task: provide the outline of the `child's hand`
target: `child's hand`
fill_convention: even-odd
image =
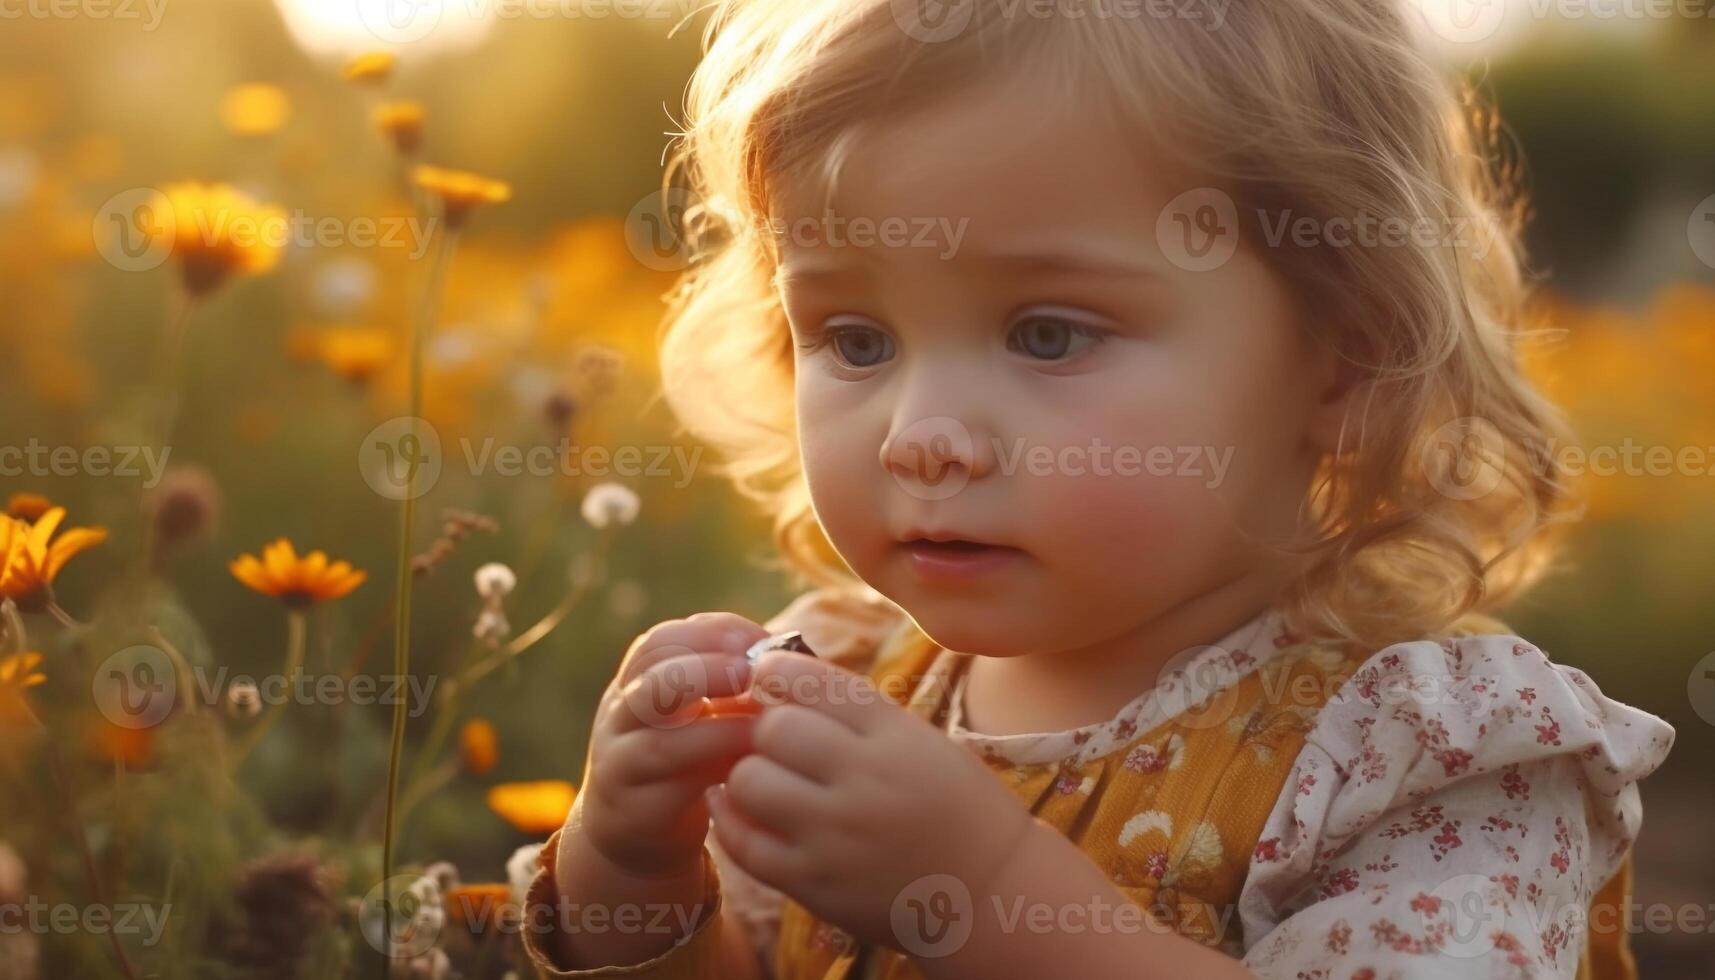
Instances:
[[[732,767],[724,787],[709,794],[716,835],[726,853],[743,869],[859,939],[898,947],[891,916],[936,887],[925,875],[952,875],[977,899],[1035,820],[1028,810],[978,758],[919,717],[886,700],[869,679],[799,653],[771,653],[754,668],[753,693],[765,705],[751,732],[753,751]]]
[[[592,732],[588,772],[569,825],[577,827],[597,852],[619,869],[642,876],[672,875],[697,866],[710,819],[702,791],[724,779],[729,768],[749,747],[753,716],[700,718],[705,698],[733,695],[747,688],[750,671],[743,651],[768,634],[761,626],[732,613],[702,613],[654,626],[634,641],[599,706]]]

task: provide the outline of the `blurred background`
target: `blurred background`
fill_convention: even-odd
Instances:
[[[0,901],[156,903],[174,910],[159,943],[123,940],[134,976],[366,976],[351,933],[309,927],[343,918],[376,880],[391,708],[363,701],[349,677],[389,670],[399,486],[388,477],[409,401],[407,326],[438,295],[423,361],[426,418],[441,462],[416,506],[413,672],[469,682],[412,700],[395,868],[418,876],[438,862],[444,888],[502,887],[515,852],[559,824],[581,771],[591,710],[629,640],[655,621],[717,608],[765,620],[793,596],[771,559],[767,529],[654,399],[657,323],[677,262],[651,235],[674,211],[657,193],[663,149],[700,48],[703,19],[682,2],[628,7],[367,0],[0,0],[0,448],[0,496],[26,524],[65,508],[50,592],[21,590],[0,687],[25,706],[0,715]],[[1608,694],[1667,718],[1679,731],[1668,765],[1646,784],[1636,898],[1703,911],[1698,928],[1644,929],[1633,937],[1644,977],[1705,977],[1715,970],[1715,849],[1705,823],[1715,801],[1707,754],[1715,744],[1715,101],[1715,4],[1489,2],[1426,10],[1439,54],[1488,92],[1519,149],[1533,208],[1529,247],[1558,342],[1532,354],[1532,370],[1569,411],[1587,446],[1708,454],[1703,466],[1590,475],[1590,518],[1574,533],[1563,570],[1505,617],[1560,662],[1586,669]],[[223,193],[292,218],[294,237],[278,250],[234,248],[197,266],[126,247],[148,214]],[[108,938],[79,931],[0,937],[0,977],[125,975]],[[195,681],[176,692],[203,724],[138,725],[114,708],[164,674]],[[241,682],[278,672],[295,655],[308,675],[338,679],[347,697],[277,706]],[[436,286],[433,229],[417,215],[432,201],[450,202],[464,225]],[[363,582],[263,555],[277,538],[368,574]],[[505,949],[454,951],[472,976],[504,969]],[[660,447],[627,464],[567,448]],[[122,457],[164,427],[170,458]],[[479,174],[414,180],[418,162]],[[472,582],[488,562],[507,565],[505,581]],[[263,573],[234,574],[233,560],[255,554]]]

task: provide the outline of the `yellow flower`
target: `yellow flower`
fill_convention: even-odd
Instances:
[[[511,199],[512,191],[508,183],[467,172],[419,164],[413,171],[412,180],[417,186],[439,198],[442,203],[446,222],[450,228],[456,229],[462,225],[470,210],[475,206],[503,203]]]
[[[246,84],[233,87],[224,95],[219,108],[220,119],[230,132],[241,137],[257,137],[270,135],[280,130],[290,116],[291,102],[284,90],[277,86],[268,84]]]
[[[367,573],[355,569],[346,561],[329,562],[327,555],[319,549],[300,559],[286,538],[280,538],[263,548],[261,560],[247,553],[229,563],[229,570],[238,580],[256,592],[281,599],[290,607],[301,608],[317,602],[340,598],[348,594],[365,580]]]
[[[14,654],[0,660],[0,688],[11,690],[19,690],[45,683],[46,679],[45,675],[36,670],[43,658],[39,652],[28,651]]]
[[[25,690],[46,682],[45,675],[36,670],[43,658],[39,652],[29,651],[14,654],[0,660],[0,724],[26,720],[33,717],[24,698]]]
[[[6,513],[12,517],[27,521],[33,521],[39,518],[53,506],[49,498],[38,494],[19,492],[13,494],[8,503]]]
[[[315,345],[317,355],[323,363],[341,377],[355,384],[361,384],[371,379],[392,360],[394,352],[394,339],[390,332],[375,327],[349,326],[328,329],[321,334]]]
[[[412,101],[393,101],[377,106],[373,114],[374,124],[381,133],[388,137],[401,154],[409,156],[415,154],[420,147],[426,114],[422,104]]]
[[[194,296],[211,292],[233,274],[257,274],[269,271],[278,263],[285,243],[287,227],[285,211],[276,205],[262,205],[228,185],[184,182],[168,185],[158,194],[149,234],[168,237],[173,253],[182,262],[185,285]]]
[[[108,532],[104,527],[72,528],[55,538],[54,534],[67,513],[63,507],[52,507],[32,523],[9,516],[0,518],[0,597],[13,598],[21,608],[36,611],[45,607],[50,599],[52,584],[67,562],[77,554],[106,540]]]
[[[561,779],[497,784],[487,792],[487,803],[492,810],[517,829],[528,834],[545,834],[559,828],[565,821],[576,795],[576,788],[570,783]]]
[[[482,775],[492,770],[498,762],[498,737],[491,723],[482,719],[473,719],[462,725],[460,733],[460,754],[465,770],[473,775]]]
[[[356,56],[346,63],[342,73],[346,81],[361,84],[379,84],[388,80],[398,60],[394,54],[386,52],[371,52]]]

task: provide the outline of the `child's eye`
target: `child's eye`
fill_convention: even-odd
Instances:
[[[836,323],[825,326],[816,340],[805,347],[812,351],[831,344],[839,359],[847,366],[855,368],[873,367],[892,358],[892,340],[886,333],[872,326],[850,323]]]
[[[1064,360],[1070,355],[1101,341],[1103,332],[1096,327],[1063,317],[1044,313],[1034,313],[1026,316],[1018,321],[1008,339],[1008,346],[1038,359],[1050,361]]]

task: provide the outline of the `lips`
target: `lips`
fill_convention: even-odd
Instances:
[[[1017,548],[942,534],[934,536],[920,536],[903,540],[900,546],[917,573],[927,578],[938,580],[969,579],[997,571],[1024,554]]]
[[[960,539],[937,541],[926,539],[917,539],[905,542],[911,547],[930,552],[943,552],[951,554],[967,553],[973,554],[989,548],[998,547],[992,545]]]

